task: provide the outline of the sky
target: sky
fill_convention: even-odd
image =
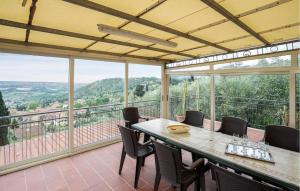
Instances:
[[[49,57],[25,55],[16,54],[0,53],[0,81],[21,81],[44,82],[68,82],[68,59],[64,58]],[[75,83],[89,83],[94,81],[103,79],[108,78],[120,77],[124,78],[124,64],[122,63],[109,62],[105,61],[83,60],[75,59]],[[133,64],[129,64],[129,77],[161,77],[160,70],[160,66],[154,66]]]

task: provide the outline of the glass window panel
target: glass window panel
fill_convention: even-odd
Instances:
[[[206,128],[210,128],[210,76],[170,76],[169,93],[169,118],[173,120],[181,121],[184,119],[184,115],[186,110],[194,110],[201,111],[205,114],[204,127]]]
[[[281,67],[290,66],[291,62],[290,63],[291,57],[290,55],[286,55],[286,56],[275,57],[262,59],[250,60],[222,64],[213,65],[215,70],[226,69],[245,68],[253,68],[272,67]]]
[[[128,85],[128,97],[129,105],[132,106],[138,107],[140,115],[152,117],[160,117],[160,111],[161,89],[161,66],[146,65],[136,64],[129,64]]]

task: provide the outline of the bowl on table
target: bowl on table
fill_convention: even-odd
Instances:
[[[171,125],[167,126],[167,128],[170,133],[179,134],[190,132],[189,131],[190,128],[186,125],[183,125],[179,124],[177,125]]]

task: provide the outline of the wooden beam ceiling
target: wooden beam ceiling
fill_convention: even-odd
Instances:
[[[189,54],[174,52],[176,51],[171,51],[163,49],[145,46],[127,42],[120,41],[109,39],[104,39],[100,37],[93,36],[77,33],[66,31],[51,28],[34,25],[30,25],[18,22],[8,20],[0,19],[0,25],[8,26],[13,27],[20,28],[28,30],[32,30],[42,32],[66,36],[78,38],[89,40],[97,41],[101,42],[114,44],[119,45],[132,47],[149,50],[166,53],[178,55],[191,58],[194,58],[194,56]]]
[[[260,41],[267,45],[270,45],[270,42],[269,42],[248,26],[236,17],[231,13],[216,2],[213,0],[200,0],[203,2],[211,8],[213,9],[226,18],[231,21],[238,26],[246,31]]]
[[[145,19],[139,18],[133,15],[128,14],[112,8],[108,7],[86,0],[85,1],[81,0],[62,0],[64,1],[90,9],[101,12],[107,14],[133,22],[137,23],[163,31],[172,34],[191,40],[217,48],[223,50],[230,52],[231,50],[227,48],[208,41],[199,38],[182,32],[163,25],[158,24],[147,20]]]
[[[38,47],[55,49],[60,50],[75,51],[79,53],[82,52],[82,49],[78,48],[62,46],[52,45],[40,43],[27,42],[27,43],[23,41],[13,40],[0,38],[0,43],[5,43],[9,44],[22,45],[34,47]],[[147,60],[157,61],[165,63],[171,62],[173,60],[161,59],[150,57],[141,56],[131,55],[126,55],[126,56],[122,54],[110,52],[102,51],[91,50],[87,50],[83,52],[89,53],[100,54],[114,56],[122,58],[133,58]]]
[[[28,25],[32,25],[32,23],[36,9],[36,4],[38,0],[32,0],[32,3],[30,7],[29,19],[28,20]],[[25,42],[28,42],[30,33],[30,29],[27,29],[26,31]]]

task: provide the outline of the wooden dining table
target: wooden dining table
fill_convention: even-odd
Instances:
[[[228,167],[259,179],[266,182],[279,186],[287,190],[292,190],[294,191],[299,190],[300,178],[300,170],[299,166],[300,160],[300,154],[296,152],[291,151],[271,146],[268,146],[269,150],[273,157],[275,163],[270,163],[253,159],[227,154],[225,152],[226,145],[232,141],[233,137],[228,135],[202,128],[191,126],[190,127],[189,133],[177,134],[170,133],[167,128],[169,125],[182,124],[178,122],[161,118],[135,124],[132,127],[153,137],[188,151],[201,155],[211,161],[224,165]]]

